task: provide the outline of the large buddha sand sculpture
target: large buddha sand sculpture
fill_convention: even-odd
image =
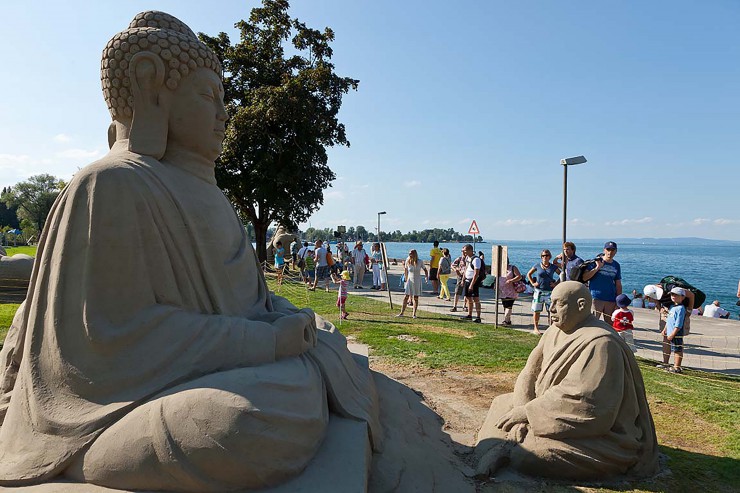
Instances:
[[[551,320],[553,324],[530,355],[526,365],[516,381],[514,392],[495,398],[479,434],[475,452],[479,459],[477,472],[478,476],[488,476],[506,464],[521,472],[535,476],[577,480],[600,480],[619,475],[642,477],[656,473],[658,468],[658,449],[654,426],[646,398],[642,376],[632,352],[614,331],[591,314],[592,299],[586,286],[573,280],[557,285],[552,294]]]
[[[255,489],[273,486],[300,475],[325,441],[330,414],[367,424],[364,437],[378,447],[377,407],[372,380],[354,361],[342,336],[308,309],[300,310],[268,291],[253,249],[234,210],[215,184],[214,161],[220,152],[226,121],[219,61],[182,21],[161,12],[144,12],[107,44],[102,57],[102,88],[113,119],[109,135],[113,147],[105,157],[78,172],[52,208],[38,251],[38,260],[25,305],[19,311],[1,353],[0,442],[0,485],[28,485],[61,478],[115,488],[202,492]]]

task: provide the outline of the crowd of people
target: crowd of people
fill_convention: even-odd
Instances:
[[[540,316],[544,310],[550,326],[550,299],[552,291],[561,281],[572,280],[586,283],[593,299],[593,313],[615,329],[632,351],[636,351],[633,333],[634,315],[632,307],[653,308],[659,311],[659,329],[663,338],[663,362],[658,365],[676,374],[682,372],[683,338],[689,332],[691,315],[726,319],[731,314],[716,300],[703,306],[695,296],[699,291],[681,279],[679,283],[658,283],[645,287],[644,293],[632,292],[632,297],[622,292],[621,266],[615,258],[618,252],[617,244],[611,240],[605,243],[602,252],[592,260],[585,261],[577,255],[576,245],[570,241],[563,243],[561,252],[554,256],[550,250],[543,249],[537,262],[524,272],[507,259],[506,267],[497,280],[498,297],[503,307],[503,326],[512,326],[512,313],[515,302],[522,293],[531,293],[532,332],[541,335]],[[416,249],[411,249],[401,264],[403,269],[402,282],[404,297],[398,317],[403,317],[410,308],[412,318],[416,318],[420,298],[427,284],[431,284],[431,294],[452,304],[451,312],[463,311],[463,319],[481,323],[480,289],[487,275],[484,252],[476,252],[471,244],[465,244],[454,260],[448,248],[441,248],[436,240],[430,249],[428,260],[422,259]],[[368,253],[362,241],[356,241],[353,246],[339,242],[334,253],[328,244],[318,239],[312,247],[307,243],[292,242],[288,251],[278,241],[275,253],[275,267],[280,281],[286,268],[296,269],[310,290],[321,286],[328,292],[333,284],[338,285],[337,305],[344,320],[347,316],[346,302],[350,281],[354,290],[364,289],[364,278],[367,271],[372,272],[372,290],[387,290],[387,270],[379,243],[373,243]],[[448,287],[451,279],[455,280],[454,289]],[[673,365],[669,364],[670,354],[674,354]]]

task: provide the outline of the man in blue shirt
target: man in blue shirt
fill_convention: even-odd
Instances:
[[[597,318],[603,316],[604,321],[611,325],[611,315],[616,308],[616,297],[622,293],[621,272],[620,264],[613,259],[617,252],[617,244],[612,241],[607,241],[604,246],[603,255],[596,259],[596,265],[585,272],[582,279],[589,282],[589,287],[593,300],[593,311]]]

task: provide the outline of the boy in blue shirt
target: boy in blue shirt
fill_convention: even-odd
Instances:
[[[683,344],[684,326],[686,315],[686,308],[682,303],[686,295],[685,289],[679,287],[675,287],[670,291],[670,295],[673,305],[669,310],[665,327],[662,333],[671,344],[670,349],[674,354],[674,366],[668,368],[668,371],[674,373],[682,373],[681,365],[683,353]]]

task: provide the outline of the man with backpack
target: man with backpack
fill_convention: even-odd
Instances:
[[[466,257],[466,261],[467,265],[464,276],[464,284],[463,293],[465,298],[467,298],[468,310],[468,315],[462,318],[466,320],[472,320],[476,323],[481,323],[481,306],[479,296],[479,288],[486,276],[485,265],[483,261],[479,256],[475,255],[472,245],[466,244],[463,250]],[[475,304],[476,318],[472,318],[473,307]]]

